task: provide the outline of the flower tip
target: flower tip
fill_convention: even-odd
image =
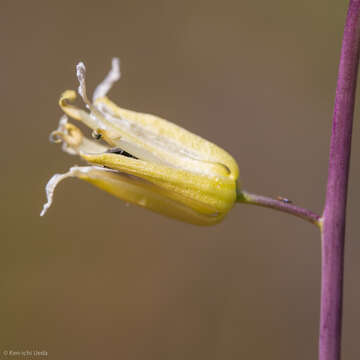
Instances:
[[[76,75],[78,79],[79,83],[78,92],[79,94],[87,105],[88,105],[88,102],[86,92],[86,68],[84,63],[83,62],[79,62],[76,66]]]
[[[79,62],[76,66],[76,74],[80,81],[80,78],[84,78],[86,72],[86,68],[84,63],[83,62]]]
[[[115,81],[119,80],[121,75],[120,70],[120,59],[118,57],[114,57],[113,59],[112,57],[112,67],[110,71],[110,73],[114,79],[114,81]]]
[[[105,97],[111,88],[112,88],[113,84],[119,80],[121,76],[120,67],[120,59],[116,57],[115,56],[112,60],[112,66],[109,72],[102,82],[97,86],[93,94],[93,102],[97,100],[99,98]]]
[[[48,209],[51,207],[53,200],[54,193],[55,189],[60,182],[65,179],[69,177],[73,177],[76,176],[77,172],[81,171],[81,168],[77,166],[73,166],[67,173],[63,174],[56,174],[52,176],[46,185],[45,189],[47,198],[47,202],[44,205],[42,210],[40,214],[41,217],[45,215]]]
[[[43,217],[46,213],[48,209],[51,205],[47,203],[45,204],[44,205],[42,211],[40,213],[40,217]]]

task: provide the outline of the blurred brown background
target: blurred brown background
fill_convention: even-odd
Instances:
[[[64,171],[81,160],[63,153],[59,147],[48,142],[48,133],[56,127],[61,112],[56,103],[62,90],[77,88],[74,66],[81,59],[87,64],[89,93],[106,74],[113,56],[121,57],[122,79],[109,96],[123,107],[160,115],[224,147],[238,160],[242,182],[247,190],[274,196],[281,195],[318,212],[322,209],[326,179],[329,137],[339,52],[347,1],[178,1],[3,1],[0,6],[2,135],[0,275],[0,350],[46,350],[50,359],[218,359],[316,359],[319,310],[320,274],[320,243],[317,229],[298,219],[265,209],[237,205],[223,223],[214,227],[200,228],[171,220],[133,206],[129,206],[79,180],[67,180],[57,189],[54,205],[43,219],[38,216],[45,198],[44,185],[54,173]],[[344,359],[359,359],[360,242],[359,203],[360,159],[359,118],[357,114],[355,124],[348,212],[343,349]]]

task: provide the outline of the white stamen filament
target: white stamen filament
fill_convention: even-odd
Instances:
[[[75,166],[70,168],[68,172],[63,174],[57,174],[53,175],[46,185],[46,189],[47,201],[44,205],[42,210],[39,216],[44,216],[45,214],[52,204],[55,189],[60,182],[65,179],[71,177],[76,177],[81,173],[85,174],[89,172],[94,169],[105,171],[109,171],[113,172],[113,170],[104,169],[104,168],[96,166]]]
[[[104,124],[104,119],[102,114],[89,100],[87,96],[86,87],[86,68],[83,62],[79,62],[76,67],[76,74],[79,82],[78,93],[80,95],[84,102],[86,106],[90,111],[89,117],[98,125],[92,130],[96,130],[96,127],[105,130],[106,128],[106,124]]]
[[[121,76],[120,67],[120,62],[119,58],[113,58],[112,61],[112,67],[109,72],[105,78],[96,88],[93,94],[93,101],[94,103],[96,99],[106,96],[108,92],[109,92],[113,85],[113,84],[119,80]]]
[[[86,74],[86,68],[83,62],[79,62],[76,66],[76,73],[79,83],[78,92],[86,104],[86,105],[90,105],[90,103],[87,97],[86,90],[86,80],[85,82]]]

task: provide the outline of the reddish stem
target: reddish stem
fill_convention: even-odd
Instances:
[[[301,218],[317,226],[320,226],[320,216],[313,212],[307,209],[298,206],[286,199],[281,200],[268,197],[248,192],[244,190],[238,194],[237,201],[253,205],[270,208],[293,215]]]
[[[330,147],[327,188],[325,206],[323,216],[322,239],[322,273],[321,296],[320,331],[319,342],[319,360],[339,360],[341,347],[342,296],[343,289],[344,248],[347,190],[351,145],[351,140],[355,95],[357,74],[359,58],[359,30],[360,0],[350,0],[343,38],[337,85]]]

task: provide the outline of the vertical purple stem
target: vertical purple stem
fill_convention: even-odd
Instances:
[[[350,0],[343,38],[336,93],[330,148],[327,188],[325,206],[323,217],[322,240],[322,273],[321,296],[320,331],[319,344],[319,360],[339,360],[341,348],[341,331],[344,251],[345,227],[347,190],[351,145],[351,140],[355,95],[357,74],[359,58],[359,30],[360,0]]]

